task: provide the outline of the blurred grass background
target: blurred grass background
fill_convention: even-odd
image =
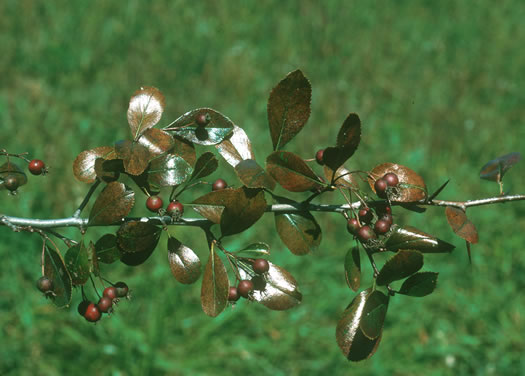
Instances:
[[[400,1],[392,2],[320,1],[143,1],[109,2],[3,0],[0,4],[0,147],[43,159],[52,168],[49,177],[32,177],[16,198],[0,192],[0,213],[26,217],[53,218],[71,215],[88,189],[73,178],[71,165],[78,152],[128,137],[126,114],[129,97],[141,85],[154,85],[164,92],[168,104],[161,124],[165,125],[189,109],[208,106],[219,110],[248,131],[261,164],[271,147],[266,118],[266,103],[270,89],[291,70],[301,68],[313,86],[312,115],[307,125],[287,149],[312,158],[316,149],[333,144],[338,128],[349,112],[358,112],[363,122],[363,141],[348,167],[366,169],[387,161],[408,165],[422,175],[432,191],[450,177],[450,184],[440,197],[453,200],[486,197],[497,194],[497,185],[478,179],[479,168],[488,160],[511,151],[523,151],[525,108],[525,53],[520,46],[525,37],[525,4],[520,1]],[[524,307],[525,259],[523,253],[524,203],[469,209],[469,215],[480,231],[480,244],[473,247],[473,268],[469,267],[464,245],[449,229],[442,209],[432,208],[424,216],[395,210],[397,223],[412,224],[459,246],[452,255],[427,256],[425,270],[440,271],[438,290],[426,299],[396,298],[391,301],[381,347],[371,360],[356,364],[345,361],[335,341],[335,324],[354,294],[345,286],[342,263],[350,241],[340,217],[330,214],[316,215],[325,233],[318,254],[295,258],[276,237],[271,216],[266,216],[254,229],[229,242],[232,249],[256,240],[269,242],[273,249],[271,260],[295,274],[305,298],[301,306],[288,312],[274,312],[244,301],[215,319],[206,317],[199,306],[200,283],[183,287],[172,278],[163,245],[138,269],[115,264],[102,269],[109,280],[126,280],[133,290],[134,300],[120,304],[116,315],[91,326],[75,312],[80,293],[76,292],[71,310],[57,310],[33,288],[39,273],[40,241],[37,235],[17,234],[0,227],[0,375],[230,375],[234,374],[267,375],[521,375],[525,373]],[[206,247],[199,231],[176,229],[172,231],[206,260]],[[507,174],[505,190],[524,194],[521,163]],[[144,197],[138,196],[136,214],[142,213]],[[99,229],[87,232],[91,240],[105,232]],[[75,229],[64,232],[78,239]]]

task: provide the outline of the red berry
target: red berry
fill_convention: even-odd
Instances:
[[[380,198],[386,198],[387,194],[386,195],[388,185],[386,180],[381,178],[375,181],[374,186],[376,193]]]
[[[17,191],[15,190],[19,187],[19,183],[17,177],[13,175],[7,175],[4,179],[3,184],[5,188],[12,192]]]
[[[77,308],[78,313],[82,316],[85,316],[87,309],[90,304],[92,304],[92,302],[85,300],[84,300],[80,302]]]
[[[220,178],[213,183],[212,188],[213,191],[221,190],[227,188],[227,182],[224,180]]]
[[[84,315],[85,319],[90,322],[95,322],[101,319],[101,313],[99,309],[94,303],[90,303],[88,306]]]
[[[41,276],[43,277],[39,278],[36,285],[39,290],[44,293],[48,293],[48,292],[52,291],[53,287],[53,281],[47,277],[45,276]]]
[[[387,220],[383,219],[380,219],[376,221],[374,228],[375,233],[379,235],[382,235],[386,233],[390,230],[391,224]]]
[[[178,216],[182,216],[182,215],[184,212],[184,208],[183,204],[178,201],[171,201],[166,210],[169,215]]]
[[[29,162],[28,167],[29,171],[34,175],[40,175],[45,172],[45,166],[44,162],[38,159],[34,159]]]
[[[267,260],[263,259],[256,259],[253,264],[253,268],[254,272],[258,274],[262,274],[268,272],[270,267],[270,266]]]
[[[113,286],[108,286],[110,287],[105,288],[103,292],[103,296],[110,298],[112,300],[116,299],[118,297],[117,288]]]
[[[102,312],[105,313],[107,313],[111,308],[114,300],[107,296],[102,296],[104,297],[100,298],[97,304],[98,309]]]
[[[373,218],[373,215],[370,209],[371,208],[365,207],[367,208],[360,209],[358,213],[359,218],[362,223],[370,223]]]
[[[238,301],[240,297],[237,287],[233,286],[230,286],[229,291],[228,300],[231,301]]]
[[[207,113],[201,113],[196,116],[195,121],[199,126],[204,126],[208,124],[211,120],[211,116]]]
[[[399,183],[399,179],[397,175],[395,173],[389,172],[383,176],[383,179],[387,182],[388,186],[393,187],[397,186]]]
[[[128,295],[129,289],[129,288],[125,282],[120,281],[116,283],[114,285],[117,290],[117,296],[120,297],[125,297]]]
[[[375,239],[376,237],[376,235],[372,229],[368,226],[364,226],[360,228],[357,235],[360,241],[365,242],[369,241],[367,240]]]
[[[150,211],[155,212],[156,212],[163,207],[163,203],[162,199],[158,196],[149,196],[146,202],[146,206]]]
[[[355,218],[350,218],[347,223],[347,230],[350,234],[355,235],[357,235],[359,228],[361,227],[357,219]]]
[[[324,156],[324,149],[322,149],[317,151],[315,159],[319,165],[324,165],[323,154]]]
[[[250,293],[254,290],[254,286],[252,281],[250,280],[241,280],[239,283],[237,288],[240,295],[245,298],[248,298]]]

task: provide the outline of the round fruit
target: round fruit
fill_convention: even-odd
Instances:
[[[324,156],[324,149],[322,149],[317,151],[315,159],[319,165],[324,165],[323,154]]]
[[[381,235],[385,234],[386,233],[390,230],[391,224],[387,220],[383,219],[380,219],[376,221],[374,228],[375,233]]]
[[[90,304],[92,304],[92,302],[85,300],[84,300],[80,302],[77,308],[78,313],[82,316],[85,316],[87,309]]]
[[[367,240],[375,239],[376,237],[376,235],[374,231],[368,226],[364,226],[360,228],[357,235],[360,241],[365,242],[369,241]]]
[[[115,284],[114,286],[117,290],[117,296],[120,297],[125,297],[128,295],[129,289],[129,288],[125,282],[120,281],[116,283]]]
[[[17,191],[15,190],[19,187],[19,183],[17,178],[13,175],[8,175],[4,178],[4,182],[3,183],[5,188],[12,192]]]
[[[375,180],[374,186],[376,193],[380,198],[386,198],[387,194],[386,195],[388,185],[386,180],[382,178]]]
[[[209,114],[207,113],[201,113],[196,116],[195,121],[199,126],[204,126],[208,124],[210,122],[211,118]]]
[[[392,215],[387,213],[388,214],[384,214],[380,219],[384,220],[388,222],[390,226],[393,224],[393,219]]]
[[[256,259],[253,264],[253,268],[254,272],[258,274],[262,274],[268,272],[270,267],[270,266],[267,260],[263,259]]]
[[[171,201],[166,210],[169,215],[183,216],[182,215],[184,211],[184,207],[183,204],[178,201]]]
[[[101,312],[106,313],[111,309],[113,303],[113,299],[112,299],[107,296],[103,296],[98,302],[97,305],[98,308]]]
[[[99,309],[94,303],[90,303],[86,309],[86,311],[84,315],[85,319],[90,322],[95,322],[101,319],[101,313]]]
[[[347,230],[350,234],[354,235],[357,235],[360,225],[357,219],[355,218],[350,218],[347,223]]]
[[[241,280],[239,283],[237,288],[240,295],[241,296],[245,298],[248,298],[250,293],[254,290],[254,285],[252,281],[250,280]]]
[[[117,288],[113,286],[108,286],[110,287],[105,288],[103,292],[103,296],[106,297],[107,297],[112,300],[116,299],[118,297]]]
[[[43,276],[39,278],[36,285],[39,290],[44,293],[46,293],[52,291],[53,287],[53,281],[47,277],[45,276]]]
[[[360,209],[358,213],[359,218],[361,223],[370,223],[373,218],[373,215],[370,209],[371,208],[365,207],[367,208]]]
[[[230,286],[229,291],[228,300],[231,301],[238,301],[240,297],[237,287],[233,286]]]
[[[149,196],[146,202],[146,206],[150,211],[155,212],[156,212],[163,207],[163,203],[162,199],[158,196]]]
[[[36,175],[41,175],[45,170],[45,166],[44,162],[38,159],[34,159],[30,161],[28,165],[28,168],[31,174]]]
[[[395,173],[389,172],[383,176],[383,179],[387,182],[388,186],[393,187],[397,186],[399,183],[399,179],[397,175]]]
[[[224,180],[220,178],[214,182],[212,186],[212,190],[215,191],[221,190],[227,188],[227,182]]]

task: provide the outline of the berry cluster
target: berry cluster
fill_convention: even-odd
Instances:
[[[12,169],[7,171],[6,175],[0,177],[0,185],[4,187],[13,194],[16,194],[17,189],[22,185],[25,184],[25,175],[20,173],[16,173],[16,170]],[[36,175],[45,175],[48,171],[43,161],[38,159],[34,159],[28,162],[28,169],[31,174]],[[11,166],[15,164],[11,162]],[[22,180],[22,175],[24,177]]]
[[[236,302],[242,297],[248,299],[251,293],[255,290],[260,290],[264,289],[265,283],[264,278],[261,277],[270,270],[270,266],[267,260],[263,259],[257,259],[253,261],[252,268],[256,275],[251,279],[246,279],[240,280],[237,286],[230,286],[228,300],[232,302]]]
[[[104,289],[103,295],[99,300],[97,304],[85,299],[78,305],[77,309],[79,314],[85,318],[88,322],[96,322],[100,320],[103,313],[111,314],[113,311],[113,305],[119,302],[119,298],[128,297],[129,289],[126,283],[122,282],[117,282],[117,283]]]

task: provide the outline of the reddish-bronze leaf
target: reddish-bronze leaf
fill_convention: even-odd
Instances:
[[[215,317],[219,315],[227,306],[229,290],[229,281],[226,269],[223,263],[212,244],[210,251],[210,255],[206,266],[202,282],[201,293],[201,303],[203,310],[208,316]]]
[[[191,142],[202,145],[214,145],[220,143],[230,135],[233,130],[234,126],[233,122],[221,113],[210,108],[198,108],[186,113],[177,119],[165,130],[172,131],[177,135]],[[205,124],[199,125],[196,119],[200,116],[202,116],[207,119]]]
[[[323,156],[323,160],[326,166],[327,166],[333,170],[337,170],[341,166],[355,153],[360,142],[361,128],[361,123],[358,115],[354,113],[350,113],[339,130],[335,147],[329,147],[324,150]]]
[[[371,189],[375,192],[374,184],[376,180],[382,177],[387,173],[391,172],[397,174],[399,181],[398,187],[394,187],[392,194],[389,196],[390,200],[400,202],[411,202],[423,200],[427,195],[427,189],[424,180],[416,172],[405,166],[392,163],[384,163],[377,166],[370,172],[370,176],[368,180]]]
[[[147,148],[144,146],[136,142],[128,140],[120,140],[115,145],[115,151],[118,158],[123,160],[125,172],[131,175],[139,175],[143,173],[148,166],[151,156]]]
[[[168,154],[161,155],[151,160],[150,167],[147,171],[148,177],[147,181],[150,187],[154,189],[158,189],[162,187],[172,186],[176,186],[184,182],[189,179],[193,172],[193,168],[189,165],[187,161],[177,154],[168,153]]]
[[[24,171],[17,165],[11,161],[7,161],[2,165],[0,167],[0,189],[4,189],[4,179],[9,176],[13,176],[15,177],[19,187],[27,183],[27,177]]]
[[[355,246],[350,249],[347,253],[345,259],[344,267],[345,271],[345,278],[348,285],[353,291],[357,291],[359,289],[361,278],[361,267],[360,260],[359,247]]]
[[[462,210],[458,208],[447,206],[445,210],[447,220],[453,231],[460,237],[464,239],[473,244],[477,243],[479,239],[477,230],[473,223],[467,218],[466,213]]]
[[[97,198],[90,213],[89,220],[89,225],[107,225],[116,223],[129,214],[135,202],[133,191],[122,183],[116,182],[112,182],[107,185]]]
[[[172,136],[168,133],[164,131],[160,130],[156,128],[150,128],[143,133],[138,140],[138,143],[145,147],[149,152],[152,157],[164,154],[171,150],[174,146],[174,140]]]
[[[398,293],[409,296],[416,297],[422,297],[428,295],[433,292],[436,287],[437,283],[438,273],[432,272],[419,272],[414,274],[405,280],[402,285]]]
[[[363,311],[362,318],[360,324],[360,329],[366,337],[372,340],[377,338],[381,335],[388,307],[389,297],[380,291],[374,290],[367,298]]]
[[[129,123],[133,139],[136,140],[148,129],[152,127],[158,123],[164,110],[165,104],[165,99],[162,93],[157,89],[153,87],[142,87],[134,93],[130,100],[127,115],[128,123]]]
[[[109,183],[119,179],[119,175],[120,177],[120,172],[124,172],[123,164],[122,160],[118,159],[110,160],[106,160],[102,158],[97,158],[95,161],[95,169],[96,177],[104,182]]]
[[[381,269],[376,279],[376,282],[379,286],[386,285],[392,282],[408,277],[418,271],[423,265],[423,256],[421,252],[414,250],[400,250],[389,259]]]
[[[245,159],[237,164],[235,167],[235,171],[237,175],[241,181],[246,187],[251,188],[265,188],[269,190],[273,190],[276,184],[275,180],[261,167],[258,164],[255,160],[251,159]]]
[[[86,246],[82,240],[81,242],[70,247],[66,253],[65,258],[65,264],[69,272],[73,285],[83,285],[87,281],[92,270],[92,266],[88,257],[88,252]]]
[[[53,283],[53,293],[52,300],[55,305],[60,308],[68,306],[70,304],[72,295],[72,281],[63,259],[58,250],[46,245],[44,248],[44,276],[50,279]]]
[[[195,146],[189,141],[177,136],[172,137],[174,141],[174,145],[172,153],[181,156],[189,165],[194,166],[196,162],[196,155]]]
[[[417,250],[423,253],[444,253],[451,252],[456,246],[441,240],[418,229],[410,226],[401,227],[395,226],[392,231],[390,237],[385,241],[385,246],[388,251],[396,251],[400,249],[412,249]]]
[[[148,222],[130,221],[122,224],[117,233],[117,243],[123,252],[128,253],[135,253],[154,250],[157,244],[161,234],[162,229]]]
[[[322,237],[321,228],[311,213],[305,211],[301,212],[292,212],[294,213],[278,212],[275,213],[275,225],[280,238],[290,251],[296,255],[305,255],[311,252],[315,252],[319,247]]]
[[[300,70],[295,70],[289,74],[274,87],[270,94],[268,102],[267,109],[270,132],[274,150],[282,149],[293,137],[299,133],[306,123],[310,115],[311,89],[310,83]]]
[[[250,140],[244,130],[238,126],[234,125],[233,131],[231,135],[215,146],[222,157],[233,167],[243,160],[248,159],[255,159]]]
[[[201,273],[201,263],[199,257],[189,248],[173,237],[168,237],[168,259],[172,273],[178,282],[185,284],[191,284],[197,281]]]
[[[519,162],[521,158],[521,154],[518,152],[514,152],[499,157],[488,162],[483,166],[480,172],[480,178],[492,181],[498,182],[502,180],[504,174],[515,164]]]
[[[99,239],[98,239],[95,245],[95,249],[97,260],[103,263],[110,264],[120,259],[122,255],[122,251],[120,249],[117,244],[117,239],[116,235],[112,234],[106,234]]]
[[[304,161],[304,160],[294,153],[283,151],[275,151],[267,157],[266,164],[267,172],[284,188],[293,192],[302,192],[320,188],[321,184],[319,179],[309,166]]]
[[[327,181],[330,182],[332,181],[332,176],[334,179],[334,183],[339,186],[346,188],[358,188],[358,181],[355,174],[350,173],[350,171],[343,166],[337,169],[335,173],[331,168],[325,165],[324,168],[324,174]]]
[[[80,181],[86,183],[92,183],[96,180],[95,163],[96,159],[101,158],[107,160],[111,160],[117,158],[116,153],[114,147],[107,146],[104,146],[84,151],[79,154],[75,160],[73,164],[73,172],[76,178]]]
[[[200,156],[195,164],[194,170],[191,176],[191,180],[197,180],[208,176],[214,172],[218,167],[218,161],[213,153],[209,152],[205,152]]]

